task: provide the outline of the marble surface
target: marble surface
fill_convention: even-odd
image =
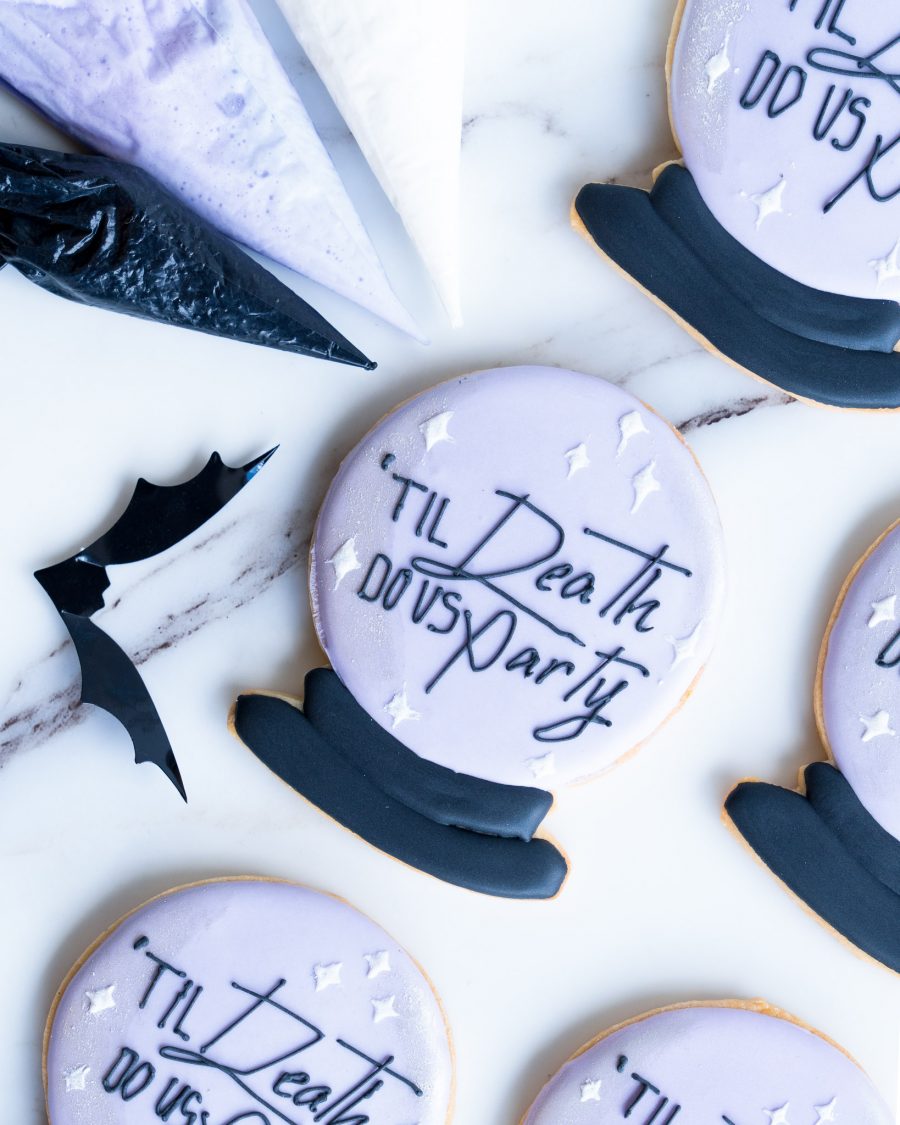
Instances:
[[[668,1002],[726,996],[764,996],[831,1034],[856,1055],[893,1103],[900,1015],[897,980],[857,958],[792,903],[719,823],[720,802],[732,781],[749,774],[791,784],[800,766],[819,755],[811,705],[815,658],[833,599],[852,562],[900,512],[900,417],[835,412],[796,404],[720,364],[611,270],[569,227],[570,199],[589,178],[646,184],[652,167],[671,155],[662,72],[672,0],[636,0],[621,7],[578,0],[479,0],[470,23],[463,163],[464,329],[449,330],[406,238],[269,0],[258,4],[402,293],[433,339],[426,349],[298,278],[288,279],[381,365],[370,374],[172,330],[70,305],[33,287],[10,269],[0,272],[4,548],[0,568],[6,613],[0,650],[0,853],[6,899],[0,949],[5,972],[2,1027],[3,1119],[41,1121],[40,1042],[44,1014],[64,973],[89,941],[128,908],[173,884],[224,873],[266,873],[338,892],[378,920],[426,966],[444,998],[456,1041],[459,1087],[456,1120],[471,1125],[514,1125],[547,1076],[580,1044],[618,1019]],[[311,519],[342,453],[392,404],[444,377],[476,368],[528,362],[574,367],[628,386],[685,431],[720,501],[730,564],[729,599],[719,644],[693,699],[638,756],[599,782],[564,793],[548,826],[574,861],[569,886],[555,903],[527,905],[483,899],[416,874],[365,846],[292,795],[227,733],[230,700],[243,687],[298,691],[306,670],[319,661],[304,587]],[[101,622],[136,658],[171,734],[191,800],[185,807],[159,772],[133,766],[127,736],[108,715],[78,707],[77,666],[54,610],[30,574],[93,538],[124,505],[137,474],[169,484],[195,473],[215,447],[233,465],[277,442],[282,448],[260,477],[212,524],[166,556],[115,575]],[[34,143],[65,143],[13,98],[1,95],[0,137]]]

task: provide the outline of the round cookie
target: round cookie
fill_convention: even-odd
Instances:
[[[788,0],[774,4],[756,0],[686,0],[671,57],[670,102],[673,126],[685,163],[705,203],[722,227],[747,249],[781,273],[815,289],[858,297],[900,300],[900,22],[895,0]]]
[[[833,1043],[764,1003],[727,1002],[720,1004],[697,1004],[659,1010],[616,1028],[586,1046],[550,1080],[524,1118],[523,1125],[612,1125],[628,1119],[638,1125],[671,1125],[680,1121],[752,1125],[766,1121],[772,1125],[891,1124],[893,1116],[863,1071]]]
[[[816,711],[822,737],[828,751],[866,809],[885,830],[900,841],[900,625],[900,522],[883,534],[852,572],[838,599],[822,649],[816,691]]]
[[[254,1125],[305,1119],[352,1125],[383,1121],[405,1125],[443,1125],[449,1118],[453,1087],[452,1053],[440,1003],[420,969],[383,930],[344,902],[299,886],[259,879],[224,879],[173,890],[135,910],[99,939],[65,981],[48,1021],[44,1059],[48,1114],[52,1125],[122,1125],[162,1120],[181,1123],[244,1122]]]
[[[600,773],[649,736],[687,695],[711,650],[723,597],[723,554],[720,524],[710,490],[690,451],[668,424],[625,391],[596,377],[551,368],[523,367],[482,372],[450,381],[413,398],[383,419],[345,459],[324,501],[314,535],[310,579],[313,610],[320,641],[336,673],[373,720],[421,757],[446,768],[499,783],[550,788]]]

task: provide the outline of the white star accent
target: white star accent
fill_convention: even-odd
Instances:
[[[636,513],[651,494],[655,492],[661,491],[661,485],[655,476],[656,461],[652,461],[633,477],[632,483],[634,488],[634,501],[630,514]]]
[[[535,779],[540,779],[548,777],[554,774],[556,770],[555,759],[553,751],[547,754],[539,757],[527,759],[526,763],[529,767]]]
[[[896,732],[890,725],[890,715],[885,711],[881,710],[871,717],[860,716],[860,721],[865,728],[862,738],[863,743],[867,743],[879,737],[886,736],[896,736]]]
[[[825,1123],[832,1123],[836,1121],[835,1115],[837,1106],[837,1098],[833,1098],[831,1102],[826,1105],[816,1106],[814,1109],[818,1116],[815,1125],[825,1125]]]
[[[896,609],[897,595],[892,595],[879,601],[871,603],[871,608],[873,612],[868,622],[868,627],[872,629],[883,623],[896,620]]]
[[[373,979],[384,973],[391,972],[390,956],[387,951],[379,951],[372,954],[365,954],[364,958],[368,966],[367,979]]]
[[[777,1109],[764,1111],[769,1118],[770,1125],[790,1125],[787,1117],[791,1105],[787,1103]]]
[[[314,966],[313,971],[315,982],[315,988],[316,992],[322,991],[330,986],[341,985],[341,974],[343,963],[320,964]]]
[[[727,74],[731,67],[731,61],[728,55],[730,32],[720,51],[709,59],[705,67],[705,73],[708,79],[707,93],[712,94],[721,78]]]
[[[65,1086],[66,1092],[84,1091],[86,1087],[86,1083],[87,1077],[90,1072],[90,1067],[86,1065],[81,1065],[64,1072]]]
[[[763,223],[772,215],[783,213],[783,198],[787,183],[783,176],[777,184],[767,190],[747,197],[757,206],[758,214],[756,222],[756,229],[759,230]]]
[[[337,590],[345,578],[351,573],[361,568],[361,563],[356,551],[354,536],[343,544],[328,561],[333,567],[335,575],[333,590]]]
[[[454,440],[449,433],[449,424],[454,416],[454,411],[445,411],[427,420],[418,427],[425,440],[426,452],[430,452],[434,446],[444,442],[450,442]]]
[[[373,1009],[373,1023],[379,1023],[387,1019],[400,1018],[400,1014],[395,1009],[395,995],[379,999],[373,998],[371,1002]]]
[[[879,287],[888,282],[900,278],[900,238],[886,258],[870,260],[868,264],[875,270],[877,277],[877,283]]]
[[[95,991],[88,991],[85,993],[89,1006],[89,1014],[93,1016],[99,1015],[108,1010],[115,1009],[116,1005],[113,995],[116,986],[114,984]]]
[[[702,625],[702,620],[690,634],[682,638],[677,638],[673,636],[667,636],[666,640],[673,648],[673,659],[671,667],[675,668],[683,662],[692,658],[695,654],[699,640],[699,636]]]
[[[591,463],[587,451],[587,446],[583,443],[564,453],[569,465],[567,479],[571,479],[575,474],[589,467]]]
[[[620,440],[616,452],[617,457],[621,456],[625,451],[630,441],[635,437],[641,434],[648,434],[649,432],[639,411],[632,411],[622,417],[619,421]]]
[[[580,1089],[581,1093],[580,1099],[581,1103],[585,1103],[589,1101],[601,1101],[601,1096],[602,1080],[595,1080],[587,1079],[581,1083]]]
[[[402,690],[394,695],[387,705],[383,709],[392,719],[392,729],[396,729],[401,723],[409,721],[418,721],[422,715],[411,707],[408,699],[406,685],[404,685]]]

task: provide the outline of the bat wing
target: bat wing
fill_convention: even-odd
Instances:
[[[139,479],[126,509],[116,522],[93,543],[62,562],[36,572],[35,576],[48,594],[59,612],[89,616],[103,607],[103,595],[109,583],[105,568],[147,559],[168,549],[190,535],[220,511],[256,474],[276,452],[276,447],[241,467],[232,468],[224,464],[218,453],[213,453],[204,468],[190,480],[174,486],[163,486]]]
[[[82,671],[82,702],[98,706],[116,718],[125,728],[133,742],[136,763],[150,762],[156,765],[176,787],[184,800],[188,799],[174,753],[156,708],[138,672],[125,652],[89,618],[65,612],[60,613],[73,641]]]
[[[225,465],[218,453],[213,453],[204,468],[190,480],[174,486],[160,486],[139,478],[126,510],[113,526],[92,544],[79,553],[78,558],[95,566],[121,565],[149,558],[166,550],[192,534],[227,505],[259,471],[277,451],[275,447],[242,467],[234,468]]]
[[[147,559],[179,543],[217,514],[256,474],[273,455],[275,448],[237,469],[225,465],[219,455],[214,452],[203,469],[189,481],[173,486],[160,486],[139,478],[126,510],[112,526],[91,545],[62,562],[36,572],[35,577],[49,595],[72,637],[82,670],[82,701],[101,707],[120,721],[133,740],[136,763],[151,761],[163,771],[186,800],[184,787],[174,754],[154,703],[128,655],[90,619],[103,605],[103,595],[109,584],[106,568]]]

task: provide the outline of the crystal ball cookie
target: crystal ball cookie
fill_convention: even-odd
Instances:
[[[550,1080],[524,1118],[524,1125],[615,1125],[626,1119],[638,1125],[670,1125],[696,1121],[730,1125],[839,1125],[865,1121],[866,1125],[890,1125],[894,1117],[864,1072],[836,1045],[766,1004],[729,1002],[683,1006],[656,1011],[609,1031],[585,1047]]]
[[[725,822],[798,900],[857,952],[900,974],[900,818],[895,807],[900,785],[898,750],[900,627],[898,584],[900,580],[900,524],[893,524],[856,564],[841,590],[824,635],[816,674],[815,711],[820,734],[830,761],[814,761],[803,769],[797,790],[749,778],[735,785],[725,802]]]
[[[337,675],[373,719],[417,754],[444,767],[500,783],[553,787],[601,773],[648,737],[688,694],[712,649],[724,593],[722,533],[712,493],[690,450],[667,423],[627,392],[596,377],[551,368],[522,367],[482,372],[449,381],[409,400],[380,421],[343,462],[320,511],[311,554],[311,598],[319,639]]]
[[[244,1122],[260,1125],[303,1120],[358,1125],[368,1121],[446,1125],[453,1089],[452,1054],[441,1006],[428,980],[403,949],[373,922],[342,901],[299,886],[257,879],[225,879],[174,890],[137,909],[102,936],[68,977],[53,1007],[46,1034],[45,1079],[49,1117],[53,1125],[142,1125],[146,1122]]]
[[[681,159],[659,165],[649,191],[604,182],[585,185],[574,202],[573,223],[600,251],[711,353],[749,375],[804,401],[846,409],[900,409],[900,135],[896,119],[900,58],[896,6],[888,0],[680,0],[666,59],[671,123]]]

